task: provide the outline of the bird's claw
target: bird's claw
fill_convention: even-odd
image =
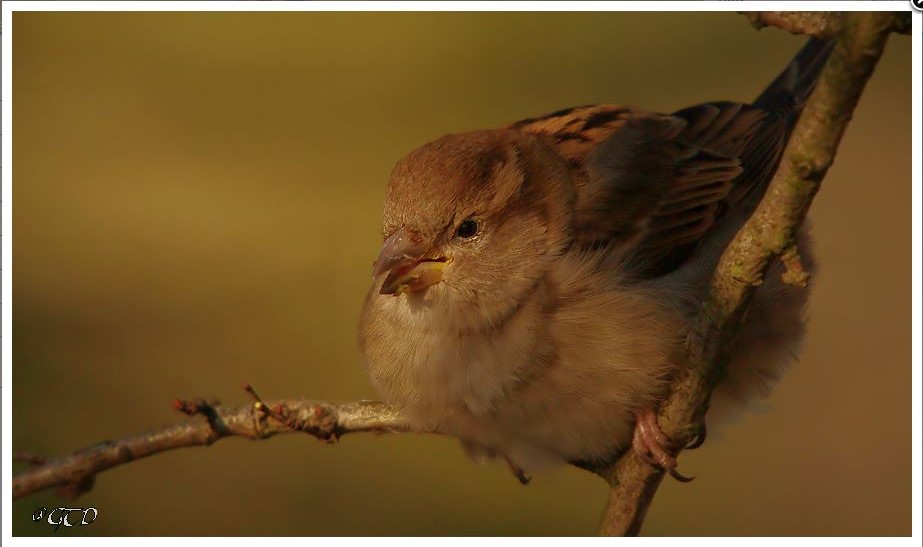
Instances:
[[[514,463],[508,458],[504,458],[507,463],[509,468],[512,473],[518,480],[522,485],[527,485],[531,482],[531,477],[525,474],[524,470]]]
[[[676,471],[677,463],[676,458],[670,452],[671,443],[661,429],[657,422],[656,415],[653,410],[647,409],[637,415],[637,421],[632,442],[632,446],[636,454],[645,462],[652,466],[662,469],[675,479],[681,482],[691,482],[695,477],[687,477]],[[704,429],[691,444],[697,446],[704,442]]]
[[[704,420],[702,420],[699,425],[698,431],[691,441],[685,448],[687,450],[692,450],[701,447],[704,443],[707,437],[707,429],[706,424]]]

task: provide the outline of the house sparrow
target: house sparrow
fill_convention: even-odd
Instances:
[[[397,163],[390,177],[383,215],[383,246],[373,269],[373,281],[360,319],[359,340],[370,378],[386,400],[400,408],[413,427],[457,436],[472,454],[506,459],[518,475],[555,463],[603,461],[632,445],[648,460],[672,471],[677,464],[653,414],[672,377],[684,364],[685,344],[711,274],[723,249],[756,207],[774,173],[789,136],[831,50],[832,43],[812,38],[754,103],[711,102],[663,115],[610,105],[579,106],[514,123],[503,128],[448,135],[417,148]],[[802,313],[808,289],[780,284],[777,270],[758,291],[728,369],[727,385],[740,395],[767,389],[803,334]]]

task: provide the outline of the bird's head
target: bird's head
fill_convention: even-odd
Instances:
[[[573,200],[572,169],[539,137],[510,130],[496,130],[445,136],[412,152],[396,164],[389,183],[383,217],[384,244],[372,272],[379,293],[407,299],[415,305],[443,305],[447,312],[469,313],[472,308],[487,321],[519,301],[544,275],[549,260],[567,244]]]

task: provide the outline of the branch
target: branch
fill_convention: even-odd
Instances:
[[[250,405],[233,408],[225,408],[200,400],[192,402],[176,401],[173,405],[180,411],[195,416],[183,422],[113,441],[105,441],[53,460],[47,460],[31,455],[15,458],[33,463],[33,467],[15,476],[13,483],[13,499],[56,486],[59,494],[72,499],[92,488],[95,476],[102,471],[151,455],[184,447],[207,446],[220,439],[234,436],[260,440],[284,433],[303,432],[322,440],[333,442],[342,435],[358,432],[401,432],[410,430],[394,410],[382,403],[367,401],[337,404],[299,400],[263,403],[248,386],[244,386],[258,400]]]
[[[798,33],[803,32],[819,36],[829,35],[831,25],[842,25],[835,48],[789,142],[778,171],[760,205],[723,254],[711,284],[710,300],[704,307],[690,355],[691,368],[674,383],[671,394],[661,407],[658,420],[664,432],[678,446],[686,446],[698,433],[709,404],[711,393],[722,372],[730,345],[755,288],[760,285],[772,261],[785,254],[785,262],[791,265],[790,279],[799,280],[797,256],[794,252],[795,236],[820,185],[835,156],[838,146],[867,81],[871,76],[900,14],[886,12],[851,13],[842,17],[825,17],[832,14],[788,14],[776,12],[756,15],[758,21]],[[646,513],[664,473],[644,463],[630,451],[613,465],[601,472],[611,485],[609,504],[601,520],[601,535],[634,535],[639,532]]]
[[[804,34],[824,39],[834,38],[843,28],[848,14],[844,12],[738,12],[748,18],[752,25],[759,30],[768,26],[776,27],[798,35]],[[909,35],[911,31],[911,12],[893,12],[893,19],[889,27],[890,31],[895,33]]]
[[[739,12],[746,16],[754,27],[759,30],[768,26],[780,28],[794,34],[805,34],[824,39],[833,38],[842,28],[846,14],[842,12]]]

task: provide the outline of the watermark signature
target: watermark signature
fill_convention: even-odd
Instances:
[[[33,512],[31,521],[36,522],[46,520],[48,524],[54,526],[56,532],[61,525],[66,527],[81,526],[85,526],[95,521],[98,516],[98,511],[95,507],[81,508],[70,508],[62,507],[54,508],[49,511],[46,507],[40,507]],[[79,515],[80,520],[76,521]]]

